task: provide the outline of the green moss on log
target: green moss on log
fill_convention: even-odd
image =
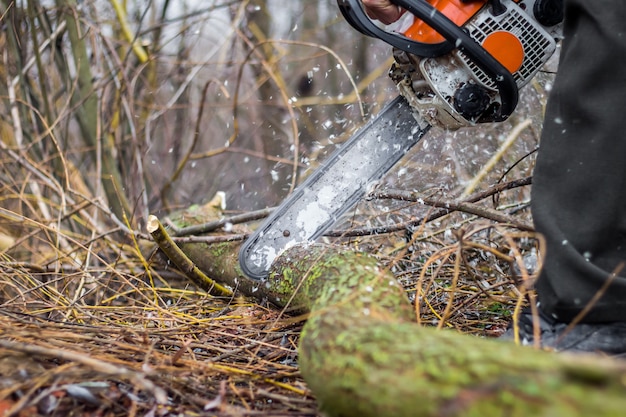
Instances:
[[[296,288],[298,302],[310,309],[310,316],[302,332],[299,348],[300,371],[327,415],[339,417],[418,416],[446,417],[533,416],[565,417],[580,416],[622,416],[626,407],[626,367],[623,363],[597,357],[548,353],[517,346],[512,343],[485,339],[420,326],[412,321],[412,307],[404,291],[388,271],[379,267],[375,258],[347,250],[312,245],[292,248],[276,260],[270,280],[272,286],[280,287],[283,277],[290,283],[283,288]]]
[[[392,416],[396,417],[491,416],[523,417],[532,416],[623,416],[626,405],[624,366],[613,361],[537,351],[500,341],[481,339],[447,330],[439,331],[412,323],[381,321],[340,307],[327,309],[324,313],[312,316],[302,333],[299,354],[300,371],[328,416]]]
[[[308,311],[322,310],[328,306],[347,305],[353,310],[368,311],[375,315],[399,321],[411,321],[413,317],[413,309],[403,289],[388,270],[381,268],[375,257],[338,247],[325,245],[294,246],[288,250],[275,261],[269,280],[270,290],[287,298],[292,296],[292,290],[297,291],[293,297],[296,306]]]

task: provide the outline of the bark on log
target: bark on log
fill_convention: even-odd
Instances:
[[[626,365],[622,362],[594,356],[557,354],[516,346],[508,342],[482,339],[449,331],[418,326],[413,320],[413,309],[403,290],[389,271],[380,267],[374,257],[340,248],[318,245],[299,246],[289,249],[277,259],[267,282],[253,282],[242,275],[237,263],[238,243],[225,243],[215,245],[191,244],[181,245],[188,256],[212,278],[237,288],[245,294],[265,298],[279,306],[291,305],[311,314],[300,336],[299,363],[301,373],[326,415],[339,417],[420,416],[445,417],[488,416],[568,416],[623,416],[626,409]]]

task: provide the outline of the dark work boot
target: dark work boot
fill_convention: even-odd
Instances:
[[[540,344],[541,348],[552,349],[556,351],[589,352],[603,353],[613,356],[621,356],[626,357],[626,322],[602,323],[580,323],[570,328],[568,323],[559,322],[539,310]],[[518,321],[519,333],[519,339],[522,345],[533,346],[533,317],[531,312],[529,308],[521,313]],[[514,330],[512,322],[502,338],[514,341]]]

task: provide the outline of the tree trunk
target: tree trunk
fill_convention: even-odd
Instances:
[[[96,155],[96,150],[100,140],[101,152],[101,180],[103,189],[112,212],[121,220],[132,215],[131,206],[126,196],[121,175],[114,152],[114,144],[110,136],[99,134],[98,129],[99,124],[98,117],[98,97],[94,85],[94,77],[90,64],[86,37],[77,10],[77,0],[57,0],[58,9],[63,10],[75,66],[77,89],[72,89],[71,104],[76,109],[75,114],[85,144],[93,150],[94,159]]]
[[[287,304],[310,314],[301,336],[299,347],[300,372],[319,402],[320,408],[329,416],[438,416],[551,416],[622,416],[626,407],[626,366],[621,362],[589,355],[556,354],[517,346],[513,344],[419,326],[413,320],[413,308],[402,288],[388,270],[380,266],[374,257],[342,248],[320,245],[295,246],[278,257],[266,282],[256,282],[243,277],[237,263],[238,244],[225,243],[217,245],[187,244],[182,248],[210,277],[229,285],[236,285],[245,294],[268,300],[283,308]]]

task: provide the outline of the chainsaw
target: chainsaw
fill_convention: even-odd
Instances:
[[[365,124],[284,200],[242,246],[239,255],[241,269],[250,279],[261,280],[266,278],[272,262],[284,250],[297,244],[313,241],[324,233],[349,209],[424,136],[432,125],[452,130],[481,123],[500,122],[506,120],[516,108],[520,89],[529,82],[553,54],[560,36],[563,16],[563,0],[391,0],[395,5],[407,10],[396,29],[382,26],[368,17],[359,0],[337,0],[340,11],[349,24],[365,35],[379,39],[392,46],[394,59],[389,75],[398,87],[399,96],[386,105],[378,115]]]

